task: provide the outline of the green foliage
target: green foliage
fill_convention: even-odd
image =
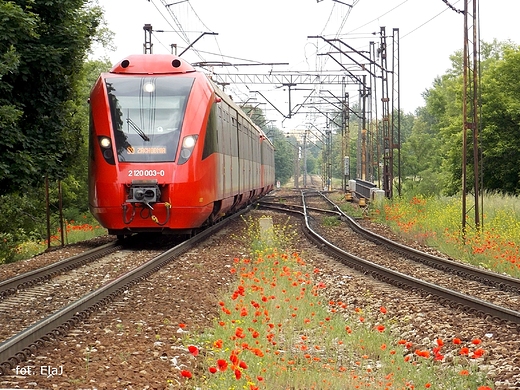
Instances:
[[[276,180],[279,180],[282,185],[287,183],[294,174],[294,166],[296,153],[295,146],[278,130],[274,130],[272,139],[275,149],[275,166]]]
[[[42,182],[47,175],[50,179],[51,235],[58,227],[58,216],[57,179],[61,179],[64,211],[65,218],[76,219],[87,210],[87,158],[88,106],[87,101],[91,86],[101,71],[107,70],[110,65],[99,61],[84,63],[92,41],[96,40],[105,44],[111,35],[102,24],[101,9],[84,0],[38,1],[0,1],[0,18],[2,22],[2,34],[0,38],[0,127],[2,134],[0,141],[0,232],[4,232],[0,240],[0,262],[10,261],[19,257],[20,247],[25,252],[33,244],[46,238],[45,195]]]
[[[486,189],[512,194],[520,194],[520,136],[520,90],[517,79],[520,68],[520,49],[516,47],[506,47],[503,53],[503,59],[493,62],[484,76],[483,81],[482,100],[483,104],[482,127],[482,143],[483,157],[486,163],[485,169],[484,182]]]
[[[462,98],[463,94],[462,53],[458,52],[451,57],[452,67],[446,74],[436,79],[432,87],[424,94],[426,106],[418,111],[417,120],[410,138],[404,143],[402,148],[405,173],[405,188],[415,193],[455,195],[462,187]],[[482,113],[479,131],[481,152],[484,163],[483,183],[484,189],[512,194],[520,193],[520,139],[518,135],[520,131],[520,89],[516,81],[520,66],[520,48],[510,42],[495,42],[482,44],[482,58],[480,66],[482,82]],[[467,162],[467,187],[472,189],[473,177],[472,134],[470,129],[467,134],[468,139]]]
[[[334,216],[323,217],[322,222],[323,226],[330,227],[334,227],[340,225],[341,222],[339,218]]]
[[[5,54],[0,59],[2,76],[0,88],[6,98],[0,99],[0,120],[3,136],[0,142],[3,152],[0,156],[0,193],[6,194],[13,191],[41,184],[46,175],[53,179],[64,178],[67,174],[67,169],[78,161],[78,149],[82,146],[81,128],[82,122],[76,115],[80,105],[76,89],[85,57],[97,28],[101,15],[99,8],[88,8],[86,0],[35,1],[26,6],[26,1],[0,2],[0,15],[6,27],[0,40],[0,52]]]

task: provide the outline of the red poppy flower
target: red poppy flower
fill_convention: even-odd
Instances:
[[[216,367],[212,366],[210,367],[209,368],[209,372],[213,374],[217,372],[218,370]]]
[[[189,348],[188,349],[190,353],[194,356],[197,356],[199,352],[198,348],[195,346],[191,345],[187,347]]]
[[[479,348],[475,350],[472,357],[475,358],[479,358],[486,352],[481,348]]]
[[[190,379],[188,378],[192,378],[192,373],[190,371],[186,370],[181,370],[181,376]]]
[[[219,359],[218,361],[217,359],[217,369],[220,371],[225,371],[227,369],[228,365],[227,361],[223,359]]]
[[[235,378],[238,380],[240,379],[242,374],[240,370],[236,369],[234,373],[235,374]]]

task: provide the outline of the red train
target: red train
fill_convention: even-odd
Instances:
[[[187,234],[245,206],[270,191],[274,184],[274,147],[262,131],[254,125],[248,116],[205,75],[180,58],[172,55],[144,54],[130,56],[113,67],[110,72],[101,74],[91,91],[90,100],[89,161],[89,205],[93,216],[112,234],[122,236],[135,232],[155,232]]]

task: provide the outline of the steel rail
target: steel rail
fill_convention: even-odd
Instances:
[[[309,221],[310,217],[308,213],[311,209],[306,206],[304,190],[301,193],[303,211],[296,210],[301,206],[294,207],[287,211],[303,218],[305,223],[304,230],[305,235],[314,242],[322,249],[345,264],[364,273],[368,273],[377,278],[388,283],[401,287],[406,286],[412,289],[419,290],[454,303],[458,304],[481,313],[484,313],[501,320],[505,320],[516,324],[520,324],[520,312],[512,310],[433,284],[401,273],[376,264],[347,252],[331,243],[311,228]],[[404,251],[410,249],[421,254],[424,253],[407,247],[403,245],[397,244],[397,248]],[[281,209],[281,206],[271,206],[263,201],[261,207]],[[365,232],[372,233],[362,228],[351,218],[346,216],[349,220]],[[386,241],[391,241],[375,234]],[[344,213],[340,211],[343,219]],[[444,260],[440,258],[433,256],[437,259]]]
[[[498,274],[484,269],[478,268],[462,263],[443,258],[400,244],[361,227],[353,218],[347,215],[331,200],[327,196],[320,192],[320,195],[330,203],[341,216],[342,220],[346,221],[351,229],[367,238],[373,242],[384,245],[407,256],[410,256],[419,261],[438,269],[451,269],[456,271],[456,273],[486,284],[500,287],[504,291],[516,292],[520,293],[520,279],[515,278],[505,275]]]
[[[21,274],[14,277],[0,282],[0,300],[9,295],[11,295],[22,289],[35,285],[51,278],[59,274],[73,269],[114,252],[122,247],[121,243],[115,241],[84,252],[38,269]]]
[[[343,261],[348,262],[352,267],[365,272],[368,270],[371,274],[393,284],[398,286],[405,285],[414,289],[418,289],[456,303],[477,311],[488,314],[499,319],[509,321],[516,324],[520,324],[520,312],[512,310],[448,289],[432,284],[373,263],[345,251],[331,243],[314,231],[309,224],[309,219],[305,202],[305,195],[302,190],[302,202],[304,210],[306,229],[309,235],[331,254],[338,257]],[[408,248],[404,246],[399,245],[399,248]]]
[[[88,294],[28,328],[20,333],[0,344],[0,376],[4,374],[8,369],[16,366],[19,362],[23,361],[37,349],[44,345],[46,341],[50,341],[64,335],[73,327],[92,313],[110,302],[116,297],[133,285],[146,278],[183,253],[187,251],[241,215],[250,210],[249,207],[204,230],[200,233],[163,253],[135,269],[121,276],[104,286]]]

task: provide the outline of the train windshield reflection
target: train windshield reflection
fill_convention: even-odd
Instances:
[[[137,76],[121,78],[116,77],[106,79],[106,85],[117,153],[119,162],[152,162],[175,161],[175,158],[188,99],[194,80],[190,77],[143,77]]]

